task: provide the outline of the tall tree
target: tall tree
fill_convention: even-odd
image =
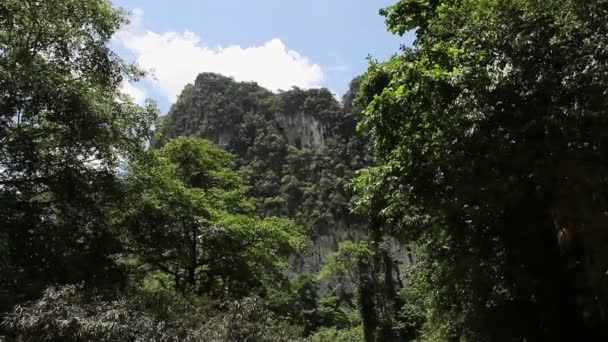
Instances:
[[[238,298],[253,293],[263,295],[266,288],[274,287],[285,280],[283,272],[290,254],[298,251],[304,242],[301,230],[291,221],[275,217],[257,218],[253,201],[246,196],[247,189],[234,170],[234,156],[205,139],[181,137],[170,141],[160,149],[151,151],[149,155],[133,164],[128,177],[132,192],[132,199],[123,219],[128,238],[127,244],[134,255],[173,278],[176,289],[210,296],[214,298]]]
[[[366,107],[365,126],[369,128],[380,166],[362,174],[358,184],[363,194],[360,203],[378,219],[373,229],[411,243],[418,250],[419,263],[410,277],[409,295],[421,303],[426,322],[422,331],[422,340],[461,341],[568,340],[585,339],[606,334],[608,301],[608,239],[606,146],[608,74],[608,2],[603,0],[578,1],[570,0],[533,1],[513,0],[402,0],[382,11],[392,32],[400,34],[416,29],[416,44],[383,63],[373,62],[362,84],[362,101]]]
[[[120,91],[122,82],[138,78],[142,74],[133,66],[125,63],[108,49],[107,45],[113,33],[126,21],[125,13],[112,7],[111,1],[87,0],[7,0],[0,3],[0,248],[3,265],[0,283],[3,291],[11,301],[37,294],[48,282],[98,281],[111,277],[113,264],[109,256],[116,246],[106,208],[113,202],[107,197],[120,192],[114,187],[120,161],[142,150],[156,118],[156,109],[151,103],[145,109],[134,105]]]

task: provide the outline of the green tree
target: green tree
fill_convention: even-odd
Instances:
[[[115,278],[115,265],[109,255],[119,250],[108,214],[111,205],[119,203],[120,191],[115,185],[120,162],[144,150],[157,114],[155,107],[151,102],[145,109],[135,105],[120,91],[122,82],[136,79],[142,74],[133,66],[125,63],[108,49],[107,45],[112,35],[126,20],[124,13],[112,7],[109,0],[60,0],[38,1],[5,0],[0,3],[0,251],[3,263],[0,284],[11,303],[37,294],[49,283],[89,280],[97,283]]]
[[[308,338],[307,341],[312,342],[330,342],[328,341],[337,342],[360,342],[364,340],[363,330],[364,329],[360,326],[354,328],[348,329],[342,329],[328,328],[322,329],[313,335]]]
[[[411,244],[419,254],[415,273],[410,275],[409,293],[421,304],[425,319],[421,340],[451,341],[576,340],[606,335],[606,312],[608,305],[606,203],[606,109],[608,38],[606,25],[608,6],[606,1],[433,0],[402,0],[383,11],[390,31],[400,34],[416,29],[417,43],[384,63],[372,62],[362,85],[361,100],[365,107],[364,126],[369,129],[380,166],[364,172],[358,180],[359,205],[373,217],[372,231],[379,235],[391,235]]]
[[[266,342],[291,342],[298,341],[298,328],[287,324],[269,312],[259,298],[248,298],[224,303],[222,310],[217,310],[198,298],[185,298],[170,292],[138,292],[112,296],[98,291],[88,291],[80,286],[71,286],[48,288],[41,299],[20,306],[8,316],[2,325],[14,336],[16,341],[30,342],[47,341],[62,341],[85,342],[93,341],[110,342],[167,342],[190,341],[231,342],[251,341]]]
[[[132,164],[126,181],[133,191],[129,207],[122,220],[127,236],[126,244],[132,253],[144,262],[173,277],[175,289],[182,291],[191,291],[217,298],[239,298],[252,293],[263,295],[266,288],[280,285],[284,278],[284,269],[288,266],[287,257],[300,249],[304,242],[303,234],[295,224],[288,220],[275,217],[262,218],[256,217],[254,204],[246,195],[247,190],[234,169],[234,156],[207,140],[181,137],[170,141],[160,149],[152,150],[150,154]]]
[[[340,243],[337,251],[331,254],[326,258],[322,267],[316,277],[322,281],[330,281],[335,283],[343,292],[350,293],[354,292],[352,287],[357,285],[359,279],[358,268],[358,263],[360,259],[366,252],[364,242],[345,241]]]

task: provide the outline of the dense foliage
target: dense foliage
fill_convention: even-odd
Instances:
[[[365,127],[369,128],[379,165],[359,175],[360,208],[373,217],[373,230],[411,244],[417,252],[418,262],[410,277],[402,312],[408,313],[407,321],[422,321],[419,339],[431,341],[555,341],[588,340],[606,336],[607,283],[606,174],[606,61],[608,1],[567,1],[469,0],[459,1],[402,0],[384,10],[389,30],[400,34],[416,29],[416,44],[383,63],[373,62],[362,84],[361,99],[365,106]]]
[[[4,341],[441,341],[602,341],[608,339],[608,186],[607,182],[608,0],[400,0],[383,11],[389,31],[397,34],[416,33],[416,42],[384,62],[372,60],[366,74],[353,80],[341,103],[326,89],[297,89],[275,93],[253,84],[206,72],[187,85],[166,117],[160,119],[153,101],[138,107],[120,89],[145,74],[116,56],[107,46],[112,36],[126,21],[126,13],[113,7],[109,0],[5,0],[0,3],[0,338]]]
[[[300,250],[305,240],[299,228],[287,220],[275,217],[257,218],[252,204],[245,194],[246,189],[233,168],[233,156],[210,142],[202,139],[181,137],[171,141],[162,148],[151,152],[140,160],[134,161],[126,182],[134,195],[122,217],[129,252],[145,263],[172,277],[175,289],[183,292],[190,291],[200,294],[206,294],[218,299],[238,298],[261,291],[278,284],[284,275],[283,271],[287,266],[287,258]]]
[[[65,0],[41,1],[8,1],[0,3],[0,259],[0,309],[5,309],[12,303],[37,296],[49,283],[89,280],[99,283],[116,281],[121,277],[110,256],[119,249],[109,213],[114,205],[119,205],[122,191],[117,185],[116,178],[120,161],[143,151],[156,118],[156,109],[151,103],[146,109],[133,105],[120,91],[121,81],[136,78],[141,74],[132,66],[124,63],[106,47],[112,35],[125,20],[123,14],[112,7],[109,2]]]
[[[129,297],[107,298],[104,294],[86,291],[76,286],[68,286],[60,288],[48,288],[41,299],[17,308],[8,318],[5,323],[9,330],[19,333],[19,341],[26,342],[51,341],[166,342],[189,341],[208,341],[212,342],[241,341],[276,342],[298,341],[298,329],[275,320],[258,298],[246,298],[239,301],[227,302],[221,310],[210,308],[208,304],[195,298],[186,299],[170,293],[161,292],[149,293],[129,293]]]

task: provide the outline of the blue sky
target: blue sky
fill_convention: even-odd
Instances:
[[[125,85],[125,89],[138,101],[145,97],[156,99],[165,113],[178,92],[201,71],[219,72],[240,80],[255,81],[272,90],[287,89],[294,85],[306,88],[325,86],[339,96],[343,94],[350,80],[365,71],[367,55],[382,60],[396,52],[402,44],[411,45],[413,36],[398,37],[386,32],[383,18],[378,15],[378,9],[394,2],[390,0],[171,0],[113,0],[116,5],[132,11],[132,24],[117,35],[111,46],[128,60],[137,62],[155,75],[155,79],[149,79],[134,85]]]

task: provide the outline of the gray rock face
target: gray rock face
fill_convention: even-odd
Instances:
[[[312,245],[308,253],[300,260],[292,260],[297,272],[304,272],[313,273],[318,271],[321,267],[325,259],[328,255],[337,251],[340,243],[346,241],[360,241],[365,235],[365,231],[363,226],[359,225],[348,225],[344,220],[340,220],[334,227],[334,228],[318,236],[312,241]]]
[[[324,147],[326,130],[319,120],[314,117],[301,112],[299,112],[294,115],[286,115],[282,113],[275,114],[276,121],[283,131],[288,144],[306,148],[320,148]]]

